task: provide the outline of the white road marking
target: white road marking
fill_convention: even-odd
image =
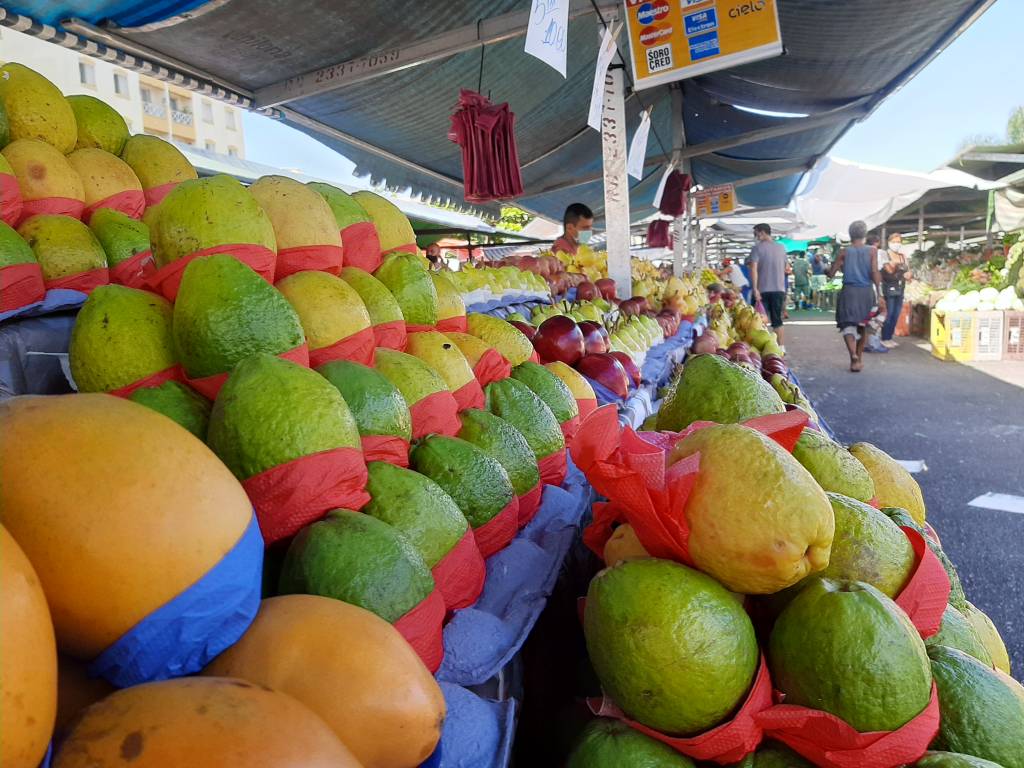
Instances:
[[[897,459],[896,461],[905,469],[910,473],[920,473],[927,472],[928,468],[924,460],[901,460]]]
[[[1024,497],[1007,494],[989,492],[985,494],[977,497],[968,503],[969,506],[1004,511],[1013,513],[1024,514]]]

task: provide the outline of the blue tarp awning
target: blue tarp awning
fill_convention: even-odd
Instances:
[[[521,34],[498,35],[493,43],[434,58],[427,55],[387,74],[274,105],[276,115],[356,161],[358,173],[435,198],[461,200],[461,154],[446,134],[460,88],[479,89],[497,103],[508,102],[516,116],[516,134],[525,187],[524,207],[558,220],[567,202],[582,201],[599,211],[603,205],[600,135],[585,126],[598,43],[598,21],[589,1],[574,0],[569,30],[567,78],[525,53]],[[862,108],[819,127],[702,153],[691,161],[697,183],[737,182],[739,202],[754,207],[786,206],[803,174],[859,118],[915,72],[984,10],[993,0],[843,0],[778,0],[784,55],[696,78],[683,83],[683,122],[688,147],[790,124],[799,118],[747,112],[747,108],[817,116],[852,107]],[[476,28],[530,8],[529,0],[378,1],[272,0],[17,0],[0,3],[1,24],[19,25],[15,12],[58,26],[57,32],[34,25],[47,38],[73,31],[79,36],[57,41],[94,53],[97,40],[134,54],[135,58],[102,49],[128,66],[148,59],[165,68],[148,71],[189,85],[250,106],[261,106],[261,90],[345,61],[348,70],[374,66],[416,46],[429,51],[433,40],[441,49],[455,30]],[[632,182],[631,199],[635,220],[648,216],[663,167],[673,148],[671,94],[668,85],[630,95],[626,101],[630,135],[644,106],[655,106],[645,179]],[[604,9],[617,7],[608,0],[595,0]],[[98,27],[65,22],[75,17]]]

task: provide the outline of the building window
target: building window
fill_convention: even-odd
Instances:
[[[235,113],[232,107],[225,107],[226,126],[228,130],[237,130]]]
[[[141,86],[140,91],[141,99],[144,104],[148,104],[153,102],[153,93],[151,89],[145,86]]]
[[[115,93],[119,96],[127,98],[129,94],[129,87],[127,74],[122,73],[114,73],[114,87]]]
[[[93,63],[85,61],[79,61],[79,76],[81,84],[90,88],[95,89],[96,87],[95,66]]]
[[[212,104],[205,99],[202,104],[202,112],[203,122],[212,125],[214,121]]]
[[[216,142],[211,140],[205,140],[205,148],[207,151],[216,152]]]
[[[239,157],[239,152],[237,147],[233,146],[228,146],[228,156],[235,158]]]

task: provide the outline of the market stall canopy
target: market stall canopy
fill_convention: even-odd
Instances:
[[[497,103],[508,101],[516,117],[516,132],[525,188],[523,206],[557,220],[569,202],[582,201],[601,212],[603,194],[600,134],[585,127],[598,43],[597,7],[607,14],[620,6],[608,0],[572,0],[567,78],[523,52],[523,41],[531,3],[526,0],[454,0],[426,5],[420,0],[344,3],[315,0],[17,0],[0,5],[3,23],[252,108],[266,110],[348,156],[370,179],[444,199],[462,200],[460,152],[446,135],[459,88],[479,89]],[[654,106],[644,178],[633,185],[631,199],[635,218],[649,214],[661,173],[669,159],[689,160],[697,183],[735,182],[740,203],[751,206],[786,206],[803,175],[849,127],[910,78],[989,6],[993,0],[849,0],[840,4],[814,0],[779,0],[784,55],[685,81],[681,98],[686,144],[674,129],[673,100],[668,86],[629,95],[626,103],[629,134],[634,130],[644,107]]]
[[[957,154],[946,166],[950,168],[964,171],[974,176],[989,180],[1010,183],[1010,179],[1020,176],[1024,169],[1024,144],[1013,144],[1009,145],[976,145],[966,148]]]

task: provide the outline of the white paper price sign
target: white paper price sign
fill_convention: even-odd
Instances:
[[[566,73],[567,38],[569,0],[534,0],[531,9],[524,51],[549,65],[565,77]]]
[[[653,107],[648,107],[641,115],[640,123],[632,139],[628,153],[627,168],[628,174],[637,179],[642,179],[651,122],[650,117]]]
[[[611,61],[617,51],[617,46],[615,40],[619,28],[619,24],[614,24],[610,27],[605,27],[600,46],[596,64],[590,105],[588,117],[588,126],[596,130],[601,131],[601,121],[604,99],[605,78]]]

